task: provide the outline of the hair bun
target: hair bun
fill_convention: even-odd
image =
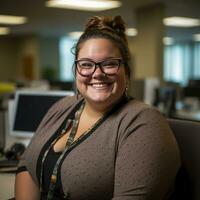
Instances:
[[[94,17],[91,17],[86,25],[85,32],[92,30],[101,30],[110,31],[115,33],[120,36],[123,36],[125,33],[125,23],[122,18],[121,16],[115,16],[114,18],[106,17],[107,16],[102,17],[96,16],[92,16]]]
[[[113,27],[118,33],[122,33],[123,32],[124,34],[126,27],[125,26],[125,22],[123,20],[121,16],[116,16],[115,18],[114,16],[113,23]]]
[[[87,31],[91,29],[96,29],[100,26],[101,22],[101,18],[98,16],[94,16],[90,18],[86,25],[85,31]]]

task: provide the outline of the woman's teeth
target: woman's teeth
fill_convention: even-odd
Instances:
[[[92,83],[92,87],[94,87],[96,89],[102,89],[109,86],[108,85],[107,83],[94,83],[93,85]]]

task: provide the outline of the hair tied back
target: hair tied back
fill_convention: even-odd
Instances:
[[[125,35],[125,23],[122,18],[121,16],[116,16],[113,18],[108,17],[106,16],[102,17],[96,16],[92,16],[94,17],[91,17],[86,25],[85,32],[93,30],[103,30],[114,33],[118,35],[124,39],[125,39],[126,42]]]

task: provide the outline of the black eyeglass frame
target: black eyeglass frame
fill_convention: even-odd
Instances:
[[[120,58],[110,58],[99,62],[95,62],[95,61],[89,59],[85,59],[75,60],[75,68],[76,70],[81,76],[88,77],[93,75],[97,68],[98,67],[100,68],[101,72],[105,74],[106,75],[113,76],[111,75],[116,75],[118,72],[121,65],[122,63],[123,65],[123,60]],[[92,73],[88,75],[81,74],[81,71],[80,73],[78,65],[80,61],[88,61],[92,63],[94,63],[94,69]],[[103,63],[107,61],[111,61],[109,60],[117,60],[118,62],[118,64],[116,73],[110,74],[104,72],[102,64]]]

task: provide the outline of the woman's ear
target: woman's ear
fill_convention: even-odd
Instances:
[[[126,81],[125,94],[127,96],[129,96],[129,86],[130,82],[127,74],[126,77]]]

